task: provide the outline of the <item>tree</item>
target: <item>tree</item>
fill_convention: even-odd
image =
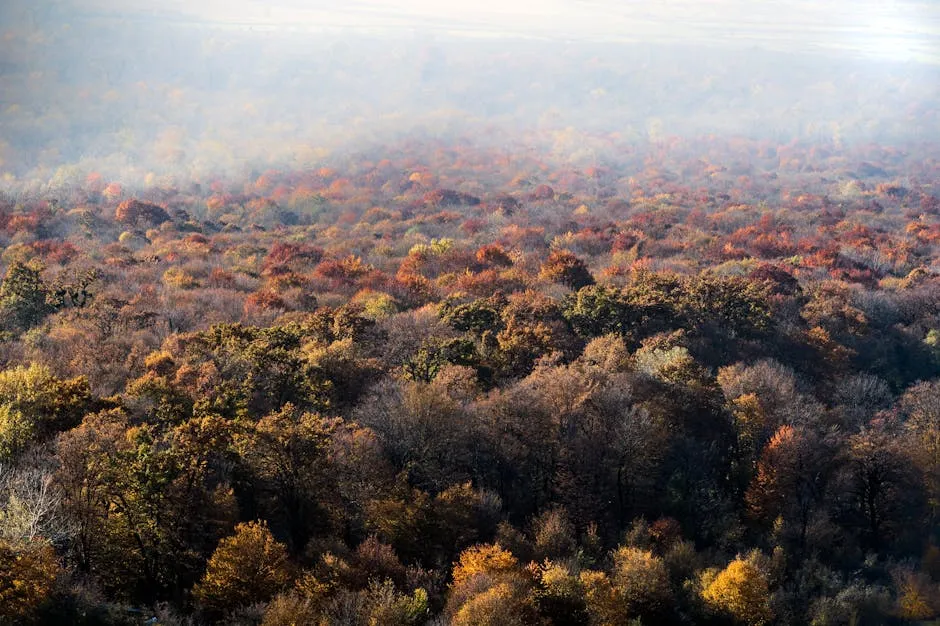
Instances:
[[[21,459],[16,469],[6,469],[0,466],[0,537],[14,543],[30,542],[44,540],[54,545],[63,545],[72,538],[72,525],[63,513],[61,501],[63,494],[54,481],[49,457]]]
[[[773,618],[773,612],[770,605],[770,591],[768,577],[760,563],[761,558],[759,553],[753,553],[744,558],[736,558],[725,568],[718,572],[705,572],[701,596],[708,607],[718,613],[728,616],[737,623],[749,626],[760,626],[770,623]]]
[[[586,345],[579,360],[589,367],[595,367],[612,374],[627,371],[630,366],[630,355],[622,338],[617,335],[609,334],[594,338]]]
[[[857,429],[864,426],[880,411],[889,407],[893,398],[889,385],[881,378],[868,374],[850,376],[839,382],[835,391],[835,399],[844,416],[844,421],[850,429]]]
[[[354,416],[358,422],[372,428],[379,437],[390,460],[398,471],[407,470],[413,486],[439,492],[455,484],[467,480],[471,462],[477,444],[472,437],[476,425],[467,417],[468,405],[465,390],[448,384],[445,376],[440,375],[429,383],[404,380],[397,382],[387,380],[375,386],[359,406]]]
[[[940,614],[940,594],[935,583],[928,578],[925,574],[904,568],[899,568],[892,572],[897,592],[897,613],[900,618],[909,622],[921,622],[935,618]]]
[[[479,336],[487,331],[498,332],[502,326],[500,316],[506,305],[505,297],[492,297],[459,304],[446,299],[438,308],[439,316],[441,320],[456,330],[462,332],[470,331]]]
[[[518,566],[518,561],[511,553],[495,544],[482,544],[467,549],[462,552],[452,571],[453,586],[457,587],[467,582],[475,576],[483,574],[490,575],[495,575],[515,572]]]
[[[553,250],[548,258],[542,265],[540,275],[545,280],[561,283],[574,290],[578,290],[594,283],[594,279],[583,260],[566,250]]]
[[[21,412],[7,405],[0,405],[0,463],[13,461],[23,453],[35,440],[35,424]]]
[[[511,377],[523,376],[530,372],[534,361],[540,357],[554,353],[573,358],[580,349],[580,342],[573,336],[557,302],[542,294],[532,291],[511,294],[501,313],[502,328],[495,336],[495,346],[493,346],[492,337],[486,334],[481,338],[484,346],[497,348],[493,356],[504,376]]]
[[[213,613],[221,613],[256,602],[266,602],[291,581],[291,570],[286,548],[283,544],[276,541],[264,521],[243,523],[236,526],[234,535],[222,539],[209,560],[203,579],[194,587],[194,595],[201,606]]]
[[[55,483],[63,492],[62,505],[65,513],[75,526],[75,538],[71,551],[80,572],[89,573],[100,568],[109,548],[117,544],[106,532],[109,497],[110,467],[107,460],[114,457],[121,446],[126,424],[125,417],[120,411],[89,415],[79,427],[60,435],[56,442],[56,456],[60,463],[55,475]]]
[[[676,311],[689,333],[703,344],[696,352],[706,363],[725,364],[733,359],[739,342],[764,337],[773,327],[774,321],[765,285],[739,277],[725,277],[702,273],[704,274],[684,281],[675,301]]]
[[[576,548],[576,540],[575,529],[568,516],[567,512],[562,508],[556,508],[544,512],[535,519],[533,526],[534,542],[538,559],[562,559],[572,556]]]
[[[450,562],[460,551],[479,540],[492,535],[501,515],[501,499],[494,493],[473,488],[470,482],[454,485],[437,494],[430,503],[431,527],[425,541],[428,547],[433,549],[436,554],[442,554]]]
[[[292,550],[299,552],[304,548],[315,530],[328,527],[329,521],[324,506],[332,500],[333,483],[328,453],[328,447],[332,424],[317,414],[302,411],[288,403],[281,410],[266,416],[248,427],[245,433],[236,436],[236,444],[257,482],[257,490],[264,498],[269,517],[283,522]]]
[[[471,365],[476,359],[476,351],[474,343],[470,339],[460,338],[445,340],[426,340],[415,354],[403,364],[403,371],[407,378],[417,382],[430,383],[437,375],[440,370],[449,364],[458,365]]]
[[[0,621],[10,620],[11,624],[25,618],[42,604],[51,594],[60,568],[52,548],[47,542],[37,541],[14,544],[4,539],[0,539]]]
[[[454,626],[524,626],[533,622],[537,615],[535,604],[529,592],[524,588],[504,582],[494,585],[467,600],[459,609],[450,623]]]
[[[54,376],[48,366],[32,363],[27,367],[19,366],[0,372],[0,406],[8,407],[11,412],[19,412],[30,424],[37,438],[44,438],[77,425],[86,412],[94,406],[88,381],[84,376],[71,379],[60,379]]]
[[[154,204],[140,201],[136,199],[129,199],[120,203],[115,211],[115,221],[126,224],[133,224],[142,223],[155,226],[171,219],[164,208]]]
[[[774,435],[761,454],[755,476],[744,496],[751,513],[766,524],[771,524],[780,518],[788,524],[793,524],[796,530],[798,550],[802,552],[806,547],[808,530],[813,514],[823,506],[829,479],[835,467],[836,449],[831,442],[802,427],[782,426]]]
[[[855,527],[865,548],[875,551],[883,550],[893,540],[906,533],[915,535],[920,531],[910,520],[921,520],[923,489],[910,459],[901,448],[902,443],[889,425],[882,422],[850,437],[843,453],[843,460],[837,487],[843,495],[843,521],[847,527]]]
[[[751,479],[751,470],[771,436],[781,427],[785,425],[815,427],[822,421],[823,409],[815,399],[800,392],[797,377],[791,369],[774,360],[765,359],[750,365],[740,363],[719,369],[717,378],[735,423],[737,438],[736,447],[741,477],[745,482]]]
[[[49,292],[41,276],[41,266],[29,265],[16,261],[9,267],[0,287],[0,326],[5,331],[15,334],[28,329],[40,323],[55,308],[47,302]]]
[[[380,441],[375,432],[354,422],[342,422],[333,432],[330,440],[329,455],[332,460],[331,475],[336,484],[336,495],[342,502],[346,526],[354,531],[364,528],[366,507],[370,503],[390,493],[395,481],[395,471],[386,457]]]
[[[60,274],[50,287],[47,297],[47,302],[56,309],[69,308],[84,308],[92,302],[93,296],[91,286],[100,279],[100,271],[95,268],[78,273],[70,272]]]
[[[303,409],[322,408],[329,404],[330,385],[321,370],[305,360],[302,350],[303,345],[324,335],[326,344],[355,333],[338,315],[326,315],[317,315],[302,322],[264,328],[230,324],[213,325],[209,330],[172,336],[166,346],[176,364],[176,378],[186,384],[183,389],[200,396],[212,410],[226,417],[270,414],[289,402]]]
[[[268,603],[260,626],[296,626],[300,624],[316,624],[321,612],[315,601],[295,591],[279,593]]]
[[[811,617],[813,626],[841,626],[846,625],[869,626],[880,626],[890,621],[894,603],[887,589],[879,585],[871,585],[860,582],[853,582],[838,590],[834,597],[821,597],[816,599],[810,608],[808,617]]]
[[[593,626],[610,626],[629,623],[630,617],[627,610],[627,605],[607,575],[602,571],[584,570],[579,575],[579,582],[583,589],[585,605],[589,618],[589,623]]]
[[[571,324],[574,330],[582,337],[597,337],[608,334],[628,335],[639,321],[638,311],[626,299],[620,290],[602,285],[584,287],[576,292],[567,296],[565,300],[564,316]]]
[[[70,554],[81,572],[94,575],[106,590],[150,602],[190,586],[221,535],[233,522],[234,501],[223,476],[217,474],[221,460],[217,450],[224,445],[225,433],[212,418],[198,418],[163,433],[148,425],[131,427],[121,410],[88,415],[80,426],[59,436],[56,447],[59,463],[54,484],[61,489],[63,512],[72,525],[75,539]]]
[[[520,571],[517,558],[497,544],[482,544],[464,550],[452,570],[453,580],[447,604],[447,612],[451,617],[451,623],[469,626],[473,624],[533,624],[537,618],[537,610],[531,591],[530,580]]]
[[[400,474],[397,484],[390,494],[377,498],[366,503],[364,525],[369,532],[374,532],[381,540],[390,543],[396,553],[409,560],[431,560],[436,546],[431,545],[432,519],[430,499],[426,492],[408,486],[404,474]]]
[[[428,613],[428,596],[426,591],[422,588],[415,589],[411,595],[404,594],[398,591],[390,580],[381,581],[374,580],[364,592],[365,596],[366,616],[365,622],[369,624],[381,624],[391,626],[416,626],[424,622]]]
[[[559,451],[557,418],[560,412],[549,407],[538,391],[520,383],[504,390],[498,390],[475,404],[473,423],[479,424],[483,431],[481,457],[478,471],[485,477],[486,484],[497,491],[510,512],[520,518],[526,518],[538,512],[550,499]]]
[[[584,589],[575,567],[564,562],[555,562],[547,560],[537,568],[538,579],[534,595],[541,615],[557,626],[575,626],[587,623],[589,619],[584,594]]]
[[[611,581],[616,591],[625,603],[628,614],[641,617],[645,620],[657,621],[670,611],[673,595],[666,566],[662,558],[653,555],[652,552],[622,545],[613,554],[614,564]]]
[[[940,381],[921,382],[910,387],[901,398],[898,404],[899,411],[905,420],[905,426],[911,445],[908,451],[922,473],[932,516],[936,520],[940,514]]]

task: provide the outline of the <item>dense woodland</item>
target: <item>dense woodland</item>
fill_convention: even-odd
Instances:
[[[770,624],[867,625],[928,621],[940,615],[940,163],[931,144],[880,145],[658,136],[646,138],[556,132],[549,144],[581,148],[580,161],[559,159],[546,143],[499,148],[468,141],[406,141],[297,170],[273,170],[187,181],[152,177],[136,188],[91,171],[77,182],[8,191],[0,200],[0,366],[0,622],[22,624],[256,624],[471,625]]]

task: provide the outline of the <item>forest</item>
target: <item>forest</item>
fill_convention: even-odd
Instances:
[[[191,3],[180,0],[0,0],[0,625],[159,626],[887,626],[940,624],[940,53],[940,8],[927,1],[549,0],[402,1],[236,0]]]
[[[15,624],[360,624],[364,625],[875,624],[927,623],[940,616],[940,167],[933,145],[707,137],[632,137],[568,130],[503,149],[471,138],[405,140],[303,169],[272,169],[186,182],[156,178],[135,187],[92,171],[75,184],[6,191],[0,200],[0,330],[0,622]],[[573,145],[605,155],[596,163],[557,158],[550,146]]]

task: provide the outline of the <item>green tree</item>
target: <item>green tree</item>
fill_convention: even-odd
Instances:
[[[336,498],[328,454],[332,423],[316,414],[302,411],[288,403],[279,411],[269,414],[236,436],[236,445],[256,481],[257,490],[262,496],[271,518],[283,521],[293,550],[300,552],[317,529],[329,528],[329,513],[325,506]]]
[[[609,334],[628,335],[639,322],[639,310],[629,302],[620,289],[600,285],[591,285],[566,296],[563,315],[581,337],[596,337]]]
[[[194,394],[199,391],[208,410],[230,418],[269,414],[290,403],[305,409],[318,409],[328,406],[331,385],[322,371],[305,358],[302,349],[306,342],[316,339],[318,332],[334,332],[334,320],[331,316],[325,329],[294,323],[264,328],[232,324],[216,324],[206,331],[176,335],[167,340],[167,348],[175,364],[175,378],[188,382],[188,389]]]
[[[498,332],[502,326],[500,317],[502,310],[506,304],[505,298],[498,296],[459,304],[446,299],[438,308],[438,313],[441,320],[456,330],[462,332],[471,332],[478,336],[487,331]]]
[[[198,418],[164,433],[148,425],[130,427],[123,412],[113,411],[88,415],[80,426],[59,436],[56,448],[59,464],[54,481],[61,490],[63,511],[74,527],[73,557],[80,571],[96,576],[107,591],[150,603],[191,585],[217,540],[234,522],[234,502],[223,476],[213,475],[224,459],[219,450],[227,445],[225,428],[214,418]]]
[[[9,333],[19,333],[40,323],[55,308],[47,301],[49,292],[41,276],[42,268],[17,261],[10,266],[0,286],[0,326]]]
[[[449,364],[458,365],[472,365],[476,360],[476,349],[474,344],[471,340],[464,338],[445,339],[437,339],[425,340],[417,352],[403,364],[403,371],[410,380],[427,383],[431,382],[442,368]]]

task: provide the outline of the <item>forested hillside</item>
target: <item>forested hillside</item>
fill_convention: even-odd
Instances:
[[[545,131],[498,143],[467,138],[403,140],[295,167],[195,178],[150,176],[140,185],[93,171],[41,185],[11,186],[0,199],[0,366],[0,622],[20,624],[647,624],[901,624],[940,617],[940,168],[935,143],[843,143],[838,136],[784,142],[732,136],[678,137],[655,125],[644,138],[607,132]]]

